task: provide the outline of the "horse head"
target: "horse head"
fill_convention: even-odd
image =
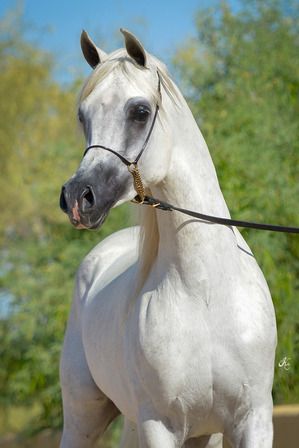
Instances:
[[[118,50],[108,55],[96,46],[84,30],[81,36],[81,46],[85,59],[94,70],[83,86],[79,100],[78,117],[86,139],[87,149],[77,171],[63,186],[60,198],[60,206],[69,217],[72,224],[78,228],[98,228],[104,221],[111,208],[134,198],[136,194],[131,172],[138,162],[144,186],[149,188],[163,179],[167,172],[171,146],[170,135],[165,133],[166,123],[161,126],[161,116],[156,120],[161,102],[161,88],[174,89],[165,73],[166,69],[162,63],[146,52],[136,37],[126,30],[121,30],[125,40],[125,49]],[[145,155],[141,157],[146,147]]]

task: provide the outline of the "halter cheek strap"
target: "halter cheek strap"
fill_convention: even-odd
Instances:
[[[84,152],[83,159],[90,149],[102,149],[107,151],[113,154],[119,158],[128,168],[129,172],[132,174],[133,178],[134,187],[137,194],[133,201],[141,204],[143,203],[145,196],[144,186],[143,185],[138,167],[138,162],[140,159],[147,146],[154,128],[158,113],[160,105],[156,104],[155,113],[148,132],[141,149],[138,154],[134,161],[130,161],[118,152],[108,147],[101,145],[91,145],[86,148]],[[159,73],[157,71],[158,79],[158,91],[161,97],[161,82]]]

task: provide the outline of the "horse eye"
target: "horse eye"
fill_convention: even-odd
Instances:
[[[139,105],[131,109],[130,114],[130,118],[135,121],[141,123],[145,123],[147,120],[150,114],[150,111],[148,107],[144,105]]]

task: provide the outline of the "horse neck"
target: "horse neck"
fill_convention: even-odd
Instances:
[[[218,183],[216,172],[208,150],[204,140],[185,101],[180,109],[172,107],[172,117],[173,123],[180,123],[174,129],[171,161],[167,175],[163,181],[152,188],[153,196],[174,205],[208,214],[229,217],[229,213]],[[227,228],[202,223],[178,212],[166,212],[155,210],[158,236],[155,240],[157,245],[157,260],[158,270],[163,276],[163,271],[171,266],[176,269],[186,283],[199,276],[202,269],[202,260],[205,259],[205,263],[211,270],[215,269],[213,258],[219,242],[219,236],[222,240],[222,246],[231,245],[232,231]]]

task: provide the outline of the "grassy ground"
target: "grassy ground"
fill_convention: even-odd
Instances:
[[[18,432],[26,422],[36,414],[37,409],[32,409],[30,413],[28,410],[14,408],[4,415],[3,410],[0,410],[0,427],[1,431],[0,440],[0,448],[58,448],[61,436],[61,432],[55,432],[50,430],[46,430],[40,433],[33,438],[27,439]],[[297,448],[299,436],[299,405],[285,405],[274,407],[274,448]],[[112,424],[99,444],[96,448],[117,448],[121,427],[121,420],[119,419]],[[14,428],[15,432],[8,433],[4,423],[7,420],[11,429]],[[223,448],[230,448],[226,442]]]
[[[23,430],[28,424],[33,419],[37,417],[39,413],[39,408],[37,404],[29,409],[22,407],[16,407],[0,408],[0,436],[2,437],[8,434],[15,433],[19,433],[23,431]]]
[[[39,411],[38,404],[30,409],[14,407],[7,409],[0,409],[0,448],[58,448],[61,435],[60,431],[45,430],[33,437],[28,438],[24,432],[24,428],[28,428],[28,423],[38,417]],[[116,419],[116,421],[112,423],[106,432],[104,437],[99,444],[97,448],[114,448],[117,446],[121,430],[121,419]]]

